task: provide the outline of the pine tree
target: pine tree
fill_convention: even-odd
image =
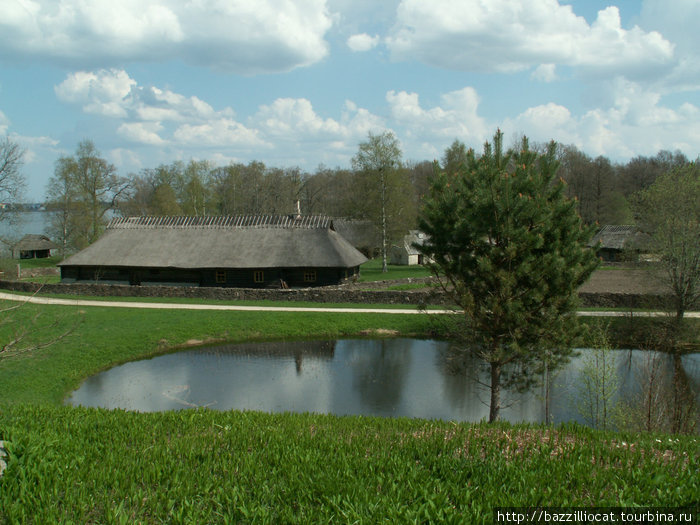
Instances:
[[[514,386],[523,389],[532,386],[535,373],[545,360],[549,370],[566,361],[580,329],[575,315],[578,288],[591,274],[597,263],[594,252],[586,246],[594,231],[585,227],[575,209],[575,202],[565,197],[563,180],[556,178],[557,167],[554,142],[543,155],[529,150],[527,138],[523,138],[520,151],[503,151],[501,131],[494,136],[493,146],[487,142],[480,158],[470,149],[466,161],[458,171],[449,174],[436,169],[430,195],[426,200],[418,226],[431,238],[421,247],[416,247],[435,262],[431,267],[464,315],[461,330],[468,350],[476,353],[490,365],[490,422],[499,417],[501,387]]]

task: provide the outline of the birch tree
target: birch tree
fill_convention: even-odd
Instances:
[[[398,140],[393,133],[388,131],[378,135],[370,132],[367,141],[360,143],[357,154],[352,158],[352,166],[360,177],[358,181],[362,187],[359,192],[355,190],[354,195],[357,199],[357,206],[364,209],[365,218],[372,219],[378,226],[381,232],[381,245],[382,271],[387,272],[387,256],[390,228],[395,225],[394,220],[400,215],[401,207],[401,190],[400,171],[402,154]]]

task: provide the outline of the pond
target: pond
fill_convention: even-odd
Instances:
[[[249,343],[190,350],[123,364],[87,379],[66,401],[72,405],[125,409],[145,412],[200,407],[222,410],[234,409],[273,412],[303,412],[420,418],[462,421],[478,421],[488,417],[489,391],[479,383],[488,383],[488,374],[483,363],[445,342],[409,339],[351,339],[335,341],[308,341]],[[638,351],[615,351],[611,354],[621,396],[630,399],[640,396],[650,370],[656,370],[656,384],[669,387],[676,368],[670,356]],[[580,409],[582,377],[585,366],[592,362],[591,351],[585,350],[552,378],[550,391],[550,413],[554,423],[572,420],[586,422]],[[514,422],[543,422],[545,413],[543,390],[540,386],[527,394],[504,391],[501,418]],[[680,366],[682,380],[692,394],[692,401],[697,403],[700,380],[700,353],[683,357]]]

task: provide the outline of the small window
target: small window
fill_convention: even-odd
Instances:
[[[216,283],[225,283],[226,281],[226,271],[221,270],[217,270],[215,275]]]
[[[316,270],[305,270],[304,275],[304,282],[316,282],[317,278],[317,275]]]
[[[264,272],[262,271],[255,271],[254,274],[254,282],[257,283],[264,283]]]

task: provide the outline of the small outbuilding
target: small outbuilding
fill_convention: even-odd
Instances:
[[[210,286],[223,287],[306,287],[338,284],[358,276],[360,265],[368,260],[335,230],[331,219],[321,216],[279,216],[158,217],[138,217],[116,218],[111,221],[102,237],[90,246],[59,264],[62,282],[94,282],[145,285]]]
[[[22,259],[47,258],[52,255],[52,250],[60,248],[46,236],[37,234],[27,234],[16,244],[12,248],[12,252],[13,258]]]
[[[408,234],[404,236],[401,242],[397,245],[393,245],[390,250],[390,264],[399,265],[421,265],[427,262],[424,255],[417,250],[416,245],[423,245],[428,238],[426,234],[418,230],[410,230]]]
[[[589,243],[589,247],[597,247],[596,255],[602,260],[612,262],[624,260],[630,256],[638,257],[648,248],[649,242],[649,235],[641,231],[637,226],[629,225],[604,225],[596,234]]]

